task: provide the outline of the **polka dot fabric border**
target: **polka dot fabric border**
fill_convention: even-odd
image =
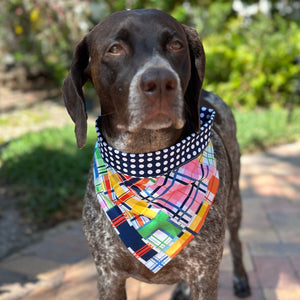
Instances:
[[[189,136],[178,143],[168,148],[159,151],[146,153],[134,154],[121,152],[113,148],[106,143],[101,133],[100,126],[100,122],[101,114],[96,121],[96,129],[98,137],[98,143],[103,161],[109,166],[113,168],[118,172],[127,175],[135,177],[154,177],[164,175],[198,157],[208,145],[210,138],[212,125],[215,114],[214,110],[204,107],[200,107],[200,114],[201,128],[200,133],[193,133]]]

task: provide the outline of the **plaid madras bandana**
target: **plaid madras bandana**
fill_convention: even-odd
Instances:
[[[99,128],[100,115],[96,122],[98,137],[94,154],[94,181],[97,197],[101,206],[116,232],[131,253],[150,270],[156,273],[186,246],[200,230],[217,192],[219,180],[215,162],[213,146],[210,140],[210,132],[215,112],[204,107],[200,107],[201,133],[194,133],[175,145],[160,151],[138,154],[123,153],[112,148],[104,141]]]

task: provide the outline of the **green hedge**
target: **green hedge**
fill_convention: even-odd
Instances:
[[[131,3],[121,0],[109,1],[102,0],[88,1],[70,0],[66,1],[60,0],[55,1],[37,0],[12,0],[3,2],[0,20],[4,26],[0,26],[0,53],[12,53],[17,63],[25,66],[29,74],[45,74],[55,80],[59,86],[69,69],[75,43],[81,39],[93,25],[106,15],[117,9],[123,9],[130,4],[132,8],[157,7],[168,11],[181,22],[197,28],[203,40],[207,58],[205,88],[219,94],[227,103],[236,108],[241,107],[252,108],[258,106],[283,106],[290,102],[296,79],[300,77],[300,66],[293,64],[295,57],[300,54],[300,33],[299,22],[281,16],[275,13],[270,17],[258,14],[250,19],[238,18],[232,10],[232,1],[203,1],[200,6],[196,0],[189,1],[175,0],[163,2],[157,0],[135,1]]]
[[[206,37],[203,40],[207,58],[205,86],[208,90],[212,90],[221,96],[229,104],[233,107],[237,107],[244,106],[248,108],[253,108],[257,106],[269,106],[274,105],[281,106],[290,102],[296,85],[296,80],[300,78],[300,66],[293,63],[296,57],[300,52],[300,28],[295,22],[287,21],[278,15],[273,19],[267,17],[262,15],[258,15],[246,25],[243,25],[243,20],[236,18],[230,20],[222,31]]]
[[[21,65],[25,68],[29,76],[37,76],[42,75],[55,80],[57,84],[61,84],[62,80],[66,75],[71,63],[71,59],[75,44],[86,34],[91,26],[89,19],[90,10],[87,2],[78,0],[68,1],[59,0],[55,1],[35,0],[12,0],[8,1],[2,1],[1,6],[0,25],[0,52],[12,54],[16,65]]]

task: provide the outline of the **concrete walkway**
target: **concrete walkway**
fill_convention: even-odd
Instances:
[[[278,147],[263,153],[244,156],[242,160],[242,170],[241,183],[244,215],[242,227],[240,232],[244,247],[244,260],[249,276],[253,295],[247,299],[256,300],[300,300],[300,142],[294,144]],[[0,300],[14,300],[18,299],[27,300],[88,300],[97,299],[96,272],[88,251],[88,248],[83,235],[80,221],[63,224],[47,232],[41,241],[10,256],[0,262]],[[149,285],[132,280],[128,280],[127,285],[128,300],[167,300],[174,286]],[[232,300],[237,299],[232,294],[232,269],[228,245],[226,241],[221,269],[219,295],[219,300]]]

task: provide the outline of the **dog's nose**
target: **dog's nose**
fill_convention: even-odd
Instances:
[[[140,85],[142,91],[146,96],[150,100],[154,100],[169,101],[175,98],[177,91],[177,79],[174,73],[168,69],[158,68],[155,68],[148,70],[143,74],[141,78]]]

